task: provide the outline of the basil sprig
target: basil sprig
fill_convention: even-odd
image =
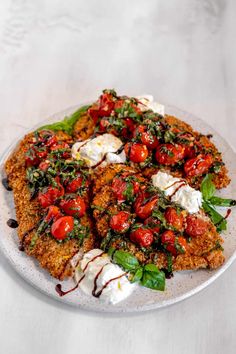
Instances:
[[[78,119],[87,111],[90,106],[91,105],[87,105],[80,108],[71,115],[68,118],[67,116],[61,121],[46,125],[43,126],[37,129],[38,130],[48,129],[51,130],[55,131],[59,131],[61,130],[70,135],[72,134],[73,128]]]
[[[201,190],[203,198],[203,202],[202,206],[205,211],[209,216],[216,227],[218,232],[220,232],[227,229],[227,222],[223,216],[215,209],[215,206],[226,207],[236,206],[236,200],[230,199],[226,199],[215,196],[214,195],[216,189],[214,184],[212,181],[212,176],[211,174],[207,174],[203,180],[201,186]]]
[[[116,250],[110,247],[108,253],[111,257],[113,262],[121,267],[125,271],[129,272],[132,275],[131,282],[139,282],[143,286],[154,290],[165,291],[165,273],[159,270],[156,265],[152,264],[141,265],[136,257],[129,253],[121,250]]]

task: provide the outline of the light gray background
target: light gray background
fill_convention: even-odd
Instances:
[[[201,117],[215,128],[236,149],[235,135],[236,123],[236,48],[236,2],[232,0],[149,0],[144,1],[84,0],[0,0],[0,151],[4,150],[19,134],[49,115],[74,104],[96,98],[103,88],[115,88],[121,93],[133,94],[152,93],[159,101],[177,106]],[[33,289],[18,277],[1,255],[0,258],[0,352],[8,354],[75,353],[159,353],[192,354],[199,353],[216,354],[236,352],[236,263],[211,286],[196,296],[169,308],[133,316],[115,316],[94,314],[74,310],[45,297]]]

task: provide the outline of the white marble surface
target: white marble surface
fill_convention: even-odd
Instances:
[[[95,98],[103,87],[115,87],[119,92],[135,94],[152,92],[159,101],[177,106],[202,117],[227,139],[235,149],[236,111],[236,26],[235,22],[236,2],[232,0],[152,0],[146,1],[80,0],[0,0],[0,151],[4,150],[10,142],[29,127],[51,114],[74,104]],[[133,316],[118,316],[102,315],[73,310],[41,295],[18,277],[1,255],[0,258],[0,352],[8,354],[71,353],[131,353],[232,354],[236,352],[236,263],[211,286],[196,296],[169,308]]]

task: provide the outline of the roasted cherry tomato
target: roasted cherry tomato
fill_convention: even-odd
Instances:
[[[62,216],[52,224],[51,228],[51,232],[54,238],[58,239],[59,240],[63,240],[68,237],[68,234],[73,230],[74,226],[74,218],[71,216]]]
[[[190,177],[195,177],[193,176],[201,175],[204,173],[206,173],[212,164],[213,163],[213,159],[211,155],[204,155],[200,154],[200,155],[187,161],[186,162],[184,166],[184,170],[186,175]]]
[[[134,197],[137,193],[139,189],[139,183],[136,181],[127,182],[122,179],[122,175],[121,177],[115,177],[113,180],[112,185],[112,189],[114,194],[118,201],[119,202],[124,202],[125,200],[129,200],[128,201]]]
[[[158,146],[156,152],[155,157],[157,161],[158,162],[163,165],[173,165],[175,164],[184,158],[184,153],[185,149],[184,146],[176,144],[174,145],[168,143],[166,144],[162,144]]]
[[[63,142],[59,142],[59,143],[52,146],[50,148],[51,151],[56,151],[60,152],[60,154],[64,159],[65,157],[65,159],[70,157],[70,153],[69,151],[65,151],[61,153],[60,150],[69,149],[69,145],[67,143]]]
[[[141,247],[148,247],[152,244],[154,239],[153,234],[153,233],[150,229],[146,229],[141,227],[135,230],[130,233],[130,240]]]
[[[167,223],[168,223],[172,226],[178,230],[181,230],[183,227],[183,220],[184,222],[183,215],[180,213],[178,214],[175,208],[169,207],[168,207],[165,212],[165,216]]]
[[[121,135],[127,139],[131,139],[133,137],[133,133],[135,129],[136,125],[134,121],[132,120],[134,119],[129,118],[125,118],[124,121],[125,126],[121,131]]]
[[[47,157],[48,153],[48,151],[44,148],[37,150],[36,153],[40,160],[43,159],[45,159]]]
[[[158,139],[151,133],[150,133],[144,125],[140,125],[135,131],[134,133],[134,137],[136,137],[140,139],[143,144],[147,146],[147,148],[151,150],[155,149],[158,145]]]
[[[105,118],[102,118],[99,123],[99,131],[102,132],[106,132],[109,126],[110,126],[110,122]]]
[[[109,117],[111,115],[113,108],[114,110],[115,102],[113,101],[113,97],[112,95],[108,93],[103,93],[105,94],[101,95],[99,101],[97,102],[88,109],[88,113],[93,120],[95,124],[96,124],[99,118],[105,117]]]
[[[40,170],[45,172],[45,170],[46,172],[48,168],[50,164],[48,164],[50,163],[46,161],[42,161],[41,163],[40,161],[39,168]]]
[[[160,221],[155,218],[151,217],[147,217],[149,218],[145,219],[144,224],[145,225],[149,227],[153,232],[158,233],[160,232]]]
[[[64,195],[64,189],[62,185],[60,183],[59,177],[56,177],[55,180],[57,184],[57,187],[55,187],[49,186],[45,191],[41,192],[39,192],[38,197],[38,199],[42,207],[45,208],[51,205],[53,205],[58,198]]]
[[[170,230],[168,230],[164,232],[163,233],[161,236],[161,241],[164,246],[165,246],[166,250],[173,254],[172,255],[176,256],[177,252],[175,246],[175,239],[176,237],[174,232]]]
[[[69,199],[67,200],[65,199],[60,202],[60,206],[63,211],[68,215],[79,217],[81,217],[85,215],[86,209],[86,205],[83,198],[79,196],[78,196],[74,199]]]
[[[106,117],[110,116],[113,109],[114,109],[115,103],[113,99],[113,98],[112,94],[106,93],[102,94],[100,97],[99,105],[100,103],[99,110],[100,111],[99,113],[100,117]]]
[[[37,154],[36,150],[33,148],[29,148],[25,154],[25,161],[26,167],[36,166],[40,163],[40,159],[38,155]]]
[[[132,162],[139,163],[144,162],[148,156],[148,150],[146,146],[146,145],[138,143],[127,143],[125,146],[125,152],[126,154]]]
[[[80,175],[78,175],[75,179],[71,181],[66,184],[66,192],[70,193],[74,193],[78,191],[78,189],[82,186],[83,180],[82,176]]]
[[[130,218],[130,214],[129,212],[121,211],[111,217],[110,222],[110,227],[115,231],[119,233],[125,233],[130,227],[131,223]]]
[[[47,214],[45,218],[46,223],[47,222],[50,222],[52,220],[56,221],[58,218],[62,216],[60,209],[56,206],[54,205],[50,205],[52,206],[49,206]]]
[[[58,139],[57,136],[53,135],[52,135],[46,140],[45,145],[45,146],[49,147],[53,147],[52,146],[57,144],[58,143]]]
[[[185,145],[185,151],[184,155],[185,157],[186,158],[190,159],[196,156],[196,150],[195,152],[194,146],[189,145]]]
[[[142,219],[146,219],[151,215],[154,208],[157,203],[158,199],[158,196],[155,195],[150,197],[149,194],[142,191],[138,196],[136,199],[134,206],[135,212],[138,217]]]
[[[187,226],[185,230],[185,231],[189,236],[193,237],[202,235],[207,231],[208,227],[208,222],[205,220],[196,216],[192,215],[188,215],[186,219]]]

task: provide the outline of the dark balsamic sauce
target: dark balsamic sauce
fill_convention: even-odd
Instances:
[[[126,275],[127,274],[126,272],[122,274],[107,281],[100,290],[96,293],[94,291],[93,296],[99,298],[103,291],[110,283],[111,282],[120,278]]]
[[[96,164],[91,167],[93,169],[94,169],[101,165],[103,161],[104,162],[105,161],[108,153],[110,153],[118,155],[123,151],[124,147],[124,145],[122,145],[117,151],[113,152],[109,152],[105,153],[102,159]]]
[[[19,245],[19,250],[23,252],[25,249],[25,240],[26,238],[29,234],[31,232],[37,227],[35,226],[33,226],[33,227],[24,233]]]
[[[12,189],[9,185],[9,183],[8,178],[3,178],[2,180],[2,184],[7,191],[12,191]]]
[[[166,279],[169,279],[173,277],[173,275],[174,277],[173,272],[171,272],[166,269],[162,269],[163,273],[164,272]]]
[[[7,221],[7,225],[12,228],[17,228],[18,227],[18,223],[15,219],[11,219],[11,218]]]
[[[58,296],[63,296],[77,289],[81,281],[84,279],[85,275],[85,273],[80,279],[76,285],[72,288],[67,291],[63,291],[62,289],[62,285],[61,284],[57,284],[55,288],[56,292],[60,295]],[[100,254],[94,257],[89,261],[88,261],[86,265],[82,271],[84,272],[87,269],[88,265],[96,259],[100,257],[105,253],[103,252],[100,253]],[[66,268],[65,266],[60,274],[59,278],[60,278]],[[66,265],[66,267],[68,263],[73,257],[77,252],[67,261]]]
[[[64,296],[69,293],[72,292],[77,289],[81,281],[84,279],[85,275],[83,275],[75,286],[75,287],[72,288],[67,291],[63,291],[62,289],[62,285],[61,284],[57,284],[55,287],[56,292],[60,295],[58,296],[62,296],[60,297]]]

